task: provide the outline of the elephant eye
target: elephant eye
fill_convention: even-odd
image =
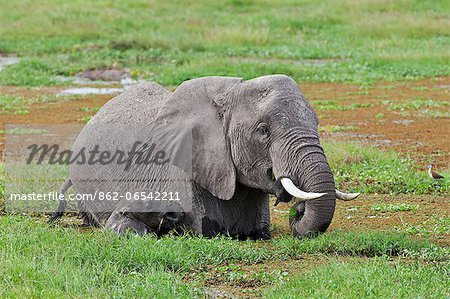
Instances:
[[[260,134],[265,136],[269,136],[269,129],[267,124],[263,123],[262,123],[258,125],[257,130]]]

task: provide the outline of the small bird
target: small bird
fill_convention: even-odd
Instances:
[[[433,171],[432,170],[433,165],[432,167],[432,165],[428,165],[427,167],[428,169],[428,173],[430,177],[436,180],[441,180],[439,179],[445,178],[443,176]]]

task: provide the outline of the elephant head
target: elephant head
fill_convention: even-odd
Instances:
[[[318,119],[314,111],[301,93],[296,83],[285,75],[270,75],[246,81],[239,78],[211,77],[196,79],[183,83],[167,100],[158,115],[159,121],[169,122],[191,127],[194,141],[193,154],[193,177],[196,182],[215,196],[224,200],[232,198],[237,188],[242,185],[257,189],[276,196],[278,201],[289,202],[293,196],[307,201],[301,204],[303,209],[302,215],[290,223],[295,236],[303,236],[326,231],[334,214],[336,197],[347,199],[354,198],[358,194],[346,194],[336,191],[333,175],[319,141],[318,132]]]

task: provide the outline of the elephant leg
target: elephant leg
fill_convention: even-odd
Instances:
[[[79,212],[79,217],[82,219],[83,223],[82,225],[84,226],[99,227],[100,225],[97,218],[89,211],[82,201],[78,201],[77,204],[77,205]]]
[[[111,215],[106,223],[105,227],[110,230],[120,235],[124,235],[126,231],[130,231],[137,234],[142,236],[148,233],[147,229],[144,223],[135,219],[127,217],[124,213],[116,212]]]
[[[225,234],[242,240],[247,238],[256,239],[270,239],[270,219],[269,196],[262,191],[240,185],[235,192],[234,196],[229,200],[225,201],[212,195],[199,187],[197,189],[197,196],[194,200],[193,210],[189,216],[189,220],[185,222],[190,230],[195,234],[200,234],[206,237],[213,237],[221,234]]]
[[[255,229],[254,233],[249,238],[256,239],[260,239],[267,240],[271,239],[270,228],[270,208],[269,195],[264,194],[260,194],[256,200],[255,208],[257,209]]]
[[[245,197],[243,202],[245,202],[247,207],[247,216],[251,222],[252,229],[250,231],[246,236],[243,236],[243,239],[248,238],[255,240],[270,240],[270,211],[269,196],[261,191],[257,190],[253,190]]]
[[[270,231],[270,210],[269,197],[270,196],[259,190],[250,188],[242,188],[241,192],[237,192],[238,207],[235,207],[236,210],[244,211],[243,214],[239,215],[240,219],[236,219],[239,228],[236,232],[239,239],[245,239],[249,238],[255,240],[264,239],[262,240],[267,240],[271,238]]]
[[[223,232],[223,231],[218,223],[214,220],[212,220],[206,217],[202,218],[202,235],[205,237],[211,238],[216,236]]]

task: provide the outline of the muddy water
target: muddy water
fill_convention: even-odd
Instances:
[[[0,56],[0,71],[4,69],[7,66],[15,64],[19,62],[21,60],[17,57],[13,56]]]
[[[122,88],[106,88],[86,87],[72,87],[74,88],[69,88],[64,90],[59,93],[59,95],[103,95],[116,94],[124,91],[126,89]]]

